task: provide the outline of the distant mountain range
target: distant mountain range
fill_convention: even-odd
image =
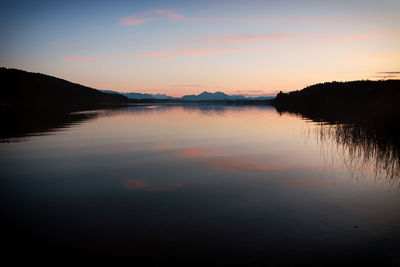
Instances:
[[[123,95],[129,98],[130,99],[140,99],[138,100],[147,99],[157,99],[161,100],[168,99],[176,99],[176,98],[163,94],[148,94],[131,92],[129,93],[123,93],[111,90],[100,90],[101,92],[111,94],[116,94]]]
[[[174,100],[193,101],[213,101],[236,100],[266,100],[274,98],[274,96],[248,97],[241,95],[228,95],[222,92],[217,92],[213,93],[205,91],[197,95],[186,95],[180,98],[176,98],[163,94],[147,94],[131,92],[129,93],[121,93],[116,91],[108,90],[100,90],[105,93],[115,94],[119,94],[127,97],[130,99],[145,99],[164,100],[168,100],[176,99]]]

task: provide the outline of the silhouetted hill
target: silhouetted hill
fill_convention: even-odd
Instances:
[[[2,87],[0,94],[0,102],[3,109],[6,107],[10,108],[25,109],[41,109],[46,110],[50,109],[65,110],[76,110],[99,107],[116,105],[130,101],[125,96],[114,94],[109,94],[98,91],[98,90],[47,75],[37,73],[33,73],[14,69],[0,68],[0,76]]]
[[[382,124],[389,125],[399,121],[400,115],[400,80],[388,80],[384,81],[363,81],[341,82],[331,82],[313,85],[305,88],[303,90],[286,93],[279,93],[273,103],[279,112],[286,111],[297,113],[314,120],[321,120],[333,122],[345,122],[370,125],[378,125]]]

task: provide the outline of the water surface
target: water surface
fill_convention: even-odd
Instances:
[[[400,239],[400,196],[397,178],[376,154],[354,153],[355,147],[339,140],[335,134],[335,125],[326,125],[305,120],[293,115],[277,113],[274,108],[266,106],[225,106],[211,105],[143,105],[114,110],[101,110],[75,114],[82,119],[34,134],[4,139],[0,146],[2,220],[8,248],[5,252],[29,255],[34,259],[45,260],[54,257],[72,261],[83,258],[93,262],[108,260],[160,265],[168,263],[274,265],[310,264],[329,265],[370,263],[380,265],[395,265],[400,263],[399,243]]]

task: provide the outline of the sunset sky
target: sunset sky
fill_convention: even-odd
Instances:
[[[384,1],[258,1],[254,0],[238,1],[76,1],[3,1],[0,5],[0,65],[35,72],[40,72],[99,89],[115,90],[125,92],[160,93],[179,96],[207,91],[223,91],[229,94],[264,95],[274,94],[278,91],[296,90],[317,82],[396,78],[400,77],[400,0]]]

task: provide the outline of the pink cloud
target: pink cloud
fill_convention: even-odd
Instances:
[[[138,53],[128,54],[128,56],[137,57],[153,57],[168,56],[183,55],[187,56],[196,55],[208,54],[229,53],[251,52],[254,52],[260,50],[258,49],[197,49],[198,50],[194,49],[190,50],[182,50],[172,51],[156,52],[152,52]]]
[[[181,20],[184,18],[183,15],[179,14],[175,12],[171,9],[157,9],[152,11],[144,12],[140,13],[133,16],[124,17],[119,20],[120,25],[128,26],[137,25],[152,21],[155,21],[161,19],[159,15],[161,15],[165,17],[170,20]]]
[[[63,59],[67,61],[85,62],[92,61],[96,60],[98,58],[92,57],[64,57]]]
[[[142,24],[146,22],[147,20],[140,18],[126,17],[122,17],[124,18],[121,18],[119,22],[120,22],[120,24],[127,26]]]
[[[184,18],[183,15],[175,13],[173,10],[167,9],[165,10],[153,10],[153,12],[157,14],[161,14],[166,15],[169,19],[176,20],[180,20]]]
[[[220,41],[230,41],[234,42],[247,41],[268,40],[272,40],[285,39],[292,37],[292,35],[286,34],[256,34],[254,35],[220,35],[210,36],[206,38],[207,40]]]

